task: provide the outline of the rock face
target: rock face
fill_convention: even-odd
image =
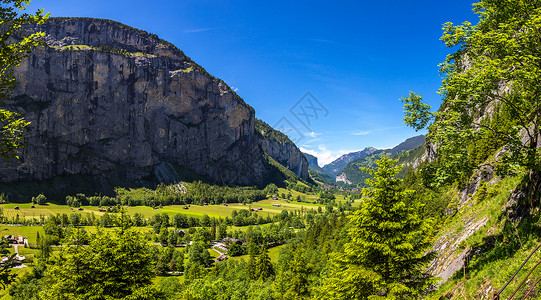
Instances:
[[[316,158],[315,156],[305,153],[303,153],[306,158],[309,165],[309,168],[316,167],[316,166],[319,167],[318,162],[317,156]]]
[[[307,175],[307,163],[302,154],[292,151],[295,146],[279,145],[260,139],[255,132],[255,114],[253,108],[248,105],[222,81],[213,77],[179,50],[156,36],[112,21],[82,18],[55,18],[36,29],[46,33],[46,46],[36,49],[15,71],[19,83],[12,99],[6,103],[10,109],[20,112],[31,123],[26,139],[27,147],[20,150],[20,160],[0,165],[0,181],[41,180],[60,175],[83,174],[96,175],[100,174],[133,180],[151,177],[169,178],[171,174],[162,174],[176,165],[220,183],[246,185],[264,182],[269,167],[261,147],[269,151],[269,155],[288,160],[288,166],[303,178]],[[28,32],[37,28],[26,28]]]
[[[260,136],[262,150],[278,162],[292,171],[299,177],[305,180],[309,180],[308,166],[308,162],[306,158],[293,142],[284,134],[274,129],[264,122],[256,118],[256,128],[257,132]]]
[[[343,172],[341,173],[340,174],[336,176],[336,182],[343,182],[347,184],[353,184],[347,177],[347,175]]]

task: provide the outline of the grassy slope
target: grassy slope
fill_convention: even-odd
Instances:
[[[464,286],[464,269],[460,270],[437,290],[428,297],[432,299],[439,299],[443,296],[447,299],[492,299],[493,293],[503,287],[524,260],[541,241],[541,225],[539,214],[526,218],[520,223],[510,221],[504,208],[512,192],[520,183],[521,176],[507,178],[488,188],[487,197],[481,199],[474,194],[453,217],[444,224],[437,237],[441,240],[448,240],[450,246],[455,238],[463,234],[467,225],[485,218],[487,219],[486,225],[480,228],[460,243],[458,249],[452,253],[447,254],[449,259],[453,259],[465,249],[469,250],[470,255],[467,259],[466,272],[466,280]],[[541,253],[537,252],[509,286],[501,295],[501,299],[507,299],[533,266],[541,260]],[[528,290],[537,279],[541,278],[541,269],[533,271],[528,285]],[[516,295],[523,295],[526,289],[525,285]]]

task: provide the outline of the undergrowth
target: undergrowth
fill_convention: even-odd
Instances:
[[[521,185],[522,175],[503,179],[493,185],[481,183],[476,193],[458,211],[453,217],[449,218],[439,235],[441,236],[447,233],[456,233],[464,229],[464,223],[473,218],[480,220],[484,217],[488,218],[486,224],[460,244],[459,250],[468,249],[468,254],[466,258],[466,267],[458,271],[444,284],[428,297],[432,299],[492,299],[495,292],[502,288],[532,251],[541,243],[541,214],[537,212],[530,214],[527,209],[523,198],[516,203],[508,203],[512,191]],[[509,285],[500,295],[500,299],[506,299],[519,287],[520,283],[537,263],[541,261],[541,251],[537,251]],[[541,266],[533,271],[529,278],[513,297],[520,300],[541,276]],[[537,299],[539,287],[536,287],[527,299]]]

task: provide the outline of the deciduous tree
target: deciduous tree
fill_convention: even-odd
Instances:
[[[17,82],[14,75],[14,69],[30,52],[33,46],[41,45],[40,38],[45,35],[41,32],[34,33],[26,36],[20,31],[21,25],[34,23],[43,24],[47,19],[50,14],[45,14],[43,9],[39,10],[34,14],[22,13],[31,2],[27,0],[0,0],[0,104],[10,96]],[[24,129],[29,123],[23,120],[18,113],[12,112],[4,109],[0,109],[0,157],[5,159],[18,158],[15,150],[23,145],[23,137]]]
[[[523,169],[528,172],[529,181],[528,188],[531,202],[534,198],[534,193],[539,187],[539,173],[541,169],[541,70],[541,1],[522,1],[518,0],[502,1],[482,0],[474,5],[474,12],[480,17],[477,25],[466,22],[461,25],[445,24],[442,40],[449,47],[458,47],[457,51],[447,57],[440,70],[444,77],[440,93],[445,98],[439,112],[431,112],[429,106],[421,101],[421,97],[414,93],[403,99],[406,113],[405,122],[417,129],[425,127],[430,119],[435,120],[429,128],[429,141],[437,147],[436,160],[429,172],[437,184],[449,183],[458,178],[468,178],[472,171],[501,147],[505,150],[488,162],[494,166],[499,174],[508,174]]]

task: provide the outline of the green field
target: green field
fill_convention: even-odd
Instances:
[[[283,192],[286,196],[290,192],[292,196],[292,199],[296,199],[298,195],[299,196],[304,197],[306,202],[307,201],[312,202],[310,203],[302,203],[305,206],[317,206],[323,206],[325,205],[316,204],[312,203],[315,202],[319,195],[315,194],[306,194],[293,190],[288,190],[284,188],[279,188],[278,191],[278,197],[282,197],[281,196]],[[337,202],[344,202],[345,200],[345,195],[335,194],[336,199],[334,200]],[[302,202],[294,202],[296,203],[300,203]]]
[[[272,200],[271,198],[245,205],[238,203],[231,203],[226,206],[220,205],[208,205],[204,206],[198,205],[190,205],[189,209],[184,209],[184,205],[175,205],[167,206],[157,209],[146,206],[126,207],[128,214],[132,215],[136,213],[142,214],[145,218],[149,218],[158,213],[166,213],[170,215],[174,215],[180,213],[190,216],[200,218],[205,214],[211,217],[220,218],[230,217],[233,210],[237,210],[255,208],[263,208],[263,210],[257,213],[265,217],[268,215],[272,216],[278,214],[283,210],[293,211],[304,209],[316,209],[320,206],[324,209],[324,205],[302,202],[290,201],[289,203],[283,200]],[[42,217],[48,217],[52,215],[78,213],[84,215],[89,214],[93,214],[99,217],[105,212],[99,212],[98,207],[90,206],[81,206],[82,210],[63,205],[52,204],[42,205],[35,205],[35,208],[31,208],[32,203],[14,204],[12,203],[0,205],[4,216],[10,221],[17,218],[22,219],[39,221]],[[308,201],[315,201],[316,196],[303,194],[291,190],[291,192],[295,199],[297,195],[304,195]],[[337,195],[337,201],[343,201],[343,196]],[[278,204],[282,207],[276,207],[272,204]],[[15,209],[16,205],[19,209]]]
[[[283,245],[281,245],[274,247],[268,249],[269,254],[268,252],[270,258],[273,263],[277,263],[278,262],[278,258],[279,252],[282,248],[286,246],[285,244]],[[240,256],[232,257],[228,257],[229,260],[239,261],[242,260],[248,261],[249,257],[249,255],[242,255]]]

